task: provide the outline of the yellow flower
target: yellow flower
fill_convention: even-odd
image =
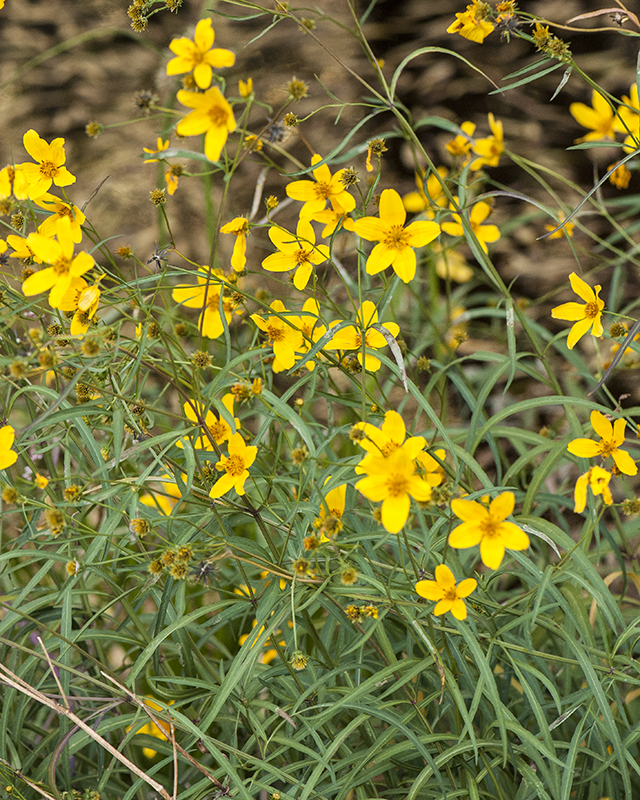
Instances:
[[[167,169],[164,174],[165,180],[167,184],[168,195],[173,196],[178,188],[180,174],[182,174],[182,168],[178,165],[173,165],[169,164]]]
[[[465,38],[480,43],[493,31],[495,26],[490,22],[486,20],[477,18],[476,13],[478,9],[478,1],[474,0],[474,2],[468,5],[465,12],[456,13],[456,19],[447,29],[447,33],[458,33]]]
[[[169,516],[173,508],[182,496],[179,488],[176,482],[171,475],[166,473],[153,479],[162,482],[164,494],[160,494],[156,492],[149,494],[144,494],[140,496],[140,502],[149,507],[157,509],[164,515]]]
[[[241,97],[245,99],[250,97],[253,92],[253,83],[252,78],[248,78],[246,82],[240,79],[238,85],[238,90]]]
[[[91,320],[95,315],[98,307],[100,296],[100,291],[98,283],[89,286],[83,277],[77,277],[72,279],[71,283],[61,300],[58,308],[63,311],[71,311],[75,312],[71,323],[70,334],[82,336],[87,332]]]
[[[221,227],[220,232],[226,234],[233,234],[236,238],[233,249],[231,260],[231,265],[234,270],[238,272],[244,271],[246,264],[246,256],[247,236],[249,232],[249,223],[247,219],[243,217],[237,217],[232,220]]]
[[[158,725],[150,719],[146,724],[137,729],[135,733],[142,734],[146,734],[154,737],[160,740],[167,740],[170,730],[170,725],[162,720],[158,720]],[[161,711],[162,707],[147,695],[146,703],[152,711]],[[158,752],[151,748],[143,747],[142,752],[146,758],[153,758]],[[167,705],[173,705],[174,701],[172,700]],[[131,725],[126,731],[131,730]]]
[[[582,336],[591,330],[593,336],[599,337],[603,336],[602,313],[604,306],[604,301],[600,299],[599,294],[602,286],[596,285],[593,289],[575,273],[571,273],[569,277],[572,289],[585,302],[585,306],[574,302],[565,303],[552,309],[551,314],[552,318],[575,322],[570,331],[567,341],[567,349],[572,349]]]
[[[168,62],[166,69],[167,75],[177,75],[193,71],[193,77],[199,89],[208,89],[212,80],[212,68],[230,67],[235,63],[235,55],[229,50],[218,48],[212,49],[215,35],[210,18],[199,20],[196,26],[193,42],[185,37],[173,39],[169,45],[170,50],[177,55]]]
[[[325,543],[329,540],[327,533],[331,536],[339,532],[343,528],[342,517],[345,511],[346,493],[347,484],[341,484],[328,492],[320,505],[319,516],[315,519],[313,524],[315,528],[323,528],[320,542]],[[326,529],[322,527],[324,522],[330,519],[331,525]],[[329,475],[325,481],[325,485],[331,478]]]
[[[430,247],[435,256],[435,266],[436,274],[443,280],[452,280],[459,283],[464,283],[469,281],[473,278],[474,272],[461,252],[455,249],[444,249],[440,243],[435,243]]]
[[[209,494],[211,498],[215,499],[220,497],[233,488],[240,497],[245,494],[244,484],[249,475],[248,468],[254,463],[257,453],[257,446],[247,446],[241,434],[235,432],[229,439],[229,455],[221,457],[220,461],[215,465],[217,469],[226,472],[214,485]]]
[[[272,639],[270,637],[263,646],[263,650],[258,659],[258,663],[269,664],[278,656],[278,650],[271,646]],[[237,640],[241,647],[249,637],[250,634],[243,634]],[[282,636],[281,628],[274,631],[273,636],[278,637]],[[258,638],[263,632],[266,626],[262,625],[258,633]],[[278,643],[281,647],[286,647],[286,642],[283,640]],[[252,628],[255,628],[257,624],[257,620],[255,618],[252,623]],[[254,641],[250,648],[255,644],[256,638]]]
[[[302,314],[295,316],[289,317],[290,324],[299,330],[303,336],[303,341],[301,349],[302,353],[296,352],[296,359],[310,350],[314,343],[322,337],[326,331],[326,326],[321,323],[319,317],[320,312],[319,305],[314,298],[308,298],[303,305]],[[309,370],[315,369],[315,361],[307,361],[305,365]],[[318,353],[315,358],[320,358],[322,354]]]
[[[238,315],[242,314],[242,309],[238,309],[238,304],[232,297],[224,296],[224,288],[229,285],[224,282],[222,270],[210,270],[206,267],[200,267],[197,276],[198,284],[194,286],[178,286],[173,290],[172,295],[173,300],[189,308],[202,308],[198,324],[202,327],[203,334],[209,338],[214,339],[224,334],[225,327],[220,312],[220,294],[223,293],[222,302],[222,311],[228,327],[234,313]]]
[[[347,213],[355,208],[355,199],[346,189],[340,180],[345,170],[340,170],[332,176],[328,164],[323,164],[312,171],[316,181],[301,180],[290,183],[286,188],[286,192],[289,197],[304,203],[300,213],[301,218],[308,218],[325,209],[327,199],[333,205],[334,201],[338,203],[341,209]],[[311,161],[312,166],[323,160],[319,154],[313,154]]]
[[[472,149],[480,157],[471,162],[470,169],[473,171],[479,170],[484,166],[498,166],[500,155],[504,152],[503,135],[503,126],[501,121],[496,121],[493,114],[489,112],[488,117],[489,125],[492,132],[491,136],[485,138],[477,139]]]
[[[371,301],[365,300],[357,313],[357,321],[355,325],[349,325],[339,330],[326,346],[326,350],[358,350],[358,361],[366,370],[377,371],[381,365],[381,361],[376,357],[365,352],[363,357],[362,346],[364,341],[365,347],[371,349],[381,349],[387,345],[387,341],[384,335],[372,326],[378,324],[378,314],[375,304]],[[379,324],[395,338],[399,335],[399,326],[393,322]],[[341,320],[331,325],[340,324]]]
[[[26,162],[15,167],[21,172],[22,176],[29,186],[28,197],[34,199],[47,192],[53,183],[57,186],[67,186],[75,182],[76,178],[68,170],[64,165],[66,160],[64,149],[64,138],[56,138],[49,144],[32,129],[23,135],[23,143],[26,150],[37,164]]]
[[[308,219],[299,218],[295,235],[277,226],[272,226],[269,230],[269,237],[279,251],[268,256],[262,261],[262,267],[268,271],[279,272],[295,269],[293,282],[296,289],[303,290],[306,286],[313,271],[313,266],[321,264],[331,256],[327,245],[315,245],[315,233],[311,224]]]
[[[455,548],[468,548],[479,544],[481,558],[484,564],[491,569],[498,569],[507,549],[525,551],[529,546],[529,538],[517,525],[505,519],[513,513],[515,502],[515,495],[507,490],[493,499],[487,509],[478,502],[459,499],[451,500],[451,508],[454,514],[464,522],[449,535],[449,545]]]
[[[289,314],[286,319],[273,315],[264,318],[257,314],[252,314],[251,318],[261,331],[267,334],[269,341],[272,345],[275,358],[272,365],[273,372],[278,372],[289,369],[296,363],[296,352],[304,349],[304,339],[300,330],[288,322],[292,318],[280,299],[274,301],[270,304],[271,309],[279,314]]]
[[[16,452],[11,449],[13,445],[15,437],[15,431],[13,427],[9,425],[6,425],[0,428],[0,469],[4,469],[9,467],[16,462],[18,456]]]
[[[33,259],[34,262],[42,264],[43,260],[41,257],[37,256],[35,252],[29,247],[27,238],[17,235],[11,234],[6,237],[7,244],[14,250],[10,257],[18,258],[22,260],[28,260]]]
[[[366,476],[356,483],[355,488],[371,501],[376,502],[382,501],[381,514],[381,521],[386,530],[391,533],[398,533],[406,522],[409,514],[411,497],[419,502],[427,502],[431,498],[431,485],[419,475],[416,466],[415,460],[423,446],[425,440],[421,437],[413,437],[391,452],[387,457],[369,454],[360,462],[358,471],[366,472]]]
[[[625,164],[619,164],[609,177],[610,182],[619,189],[623,189],[628,187],[631,177],[631,173]],[[607,172],[613,168],[616,167],[616,162],[615,162],[607,167]]]
[[[447,202],[441,182],[435,174],[431,173],[427,179],[426,186],[424,179],[426,171],[420,173],[416,173],[415,179],[417,190],[404,195],[402,198],[404,206],[407,212],[412,213],[418,213],[425,212],[429,219],[433,219],[435,216],[434,208],[446,206]],[[448,176],[448,169],[443,166],[437,167],[437,173],[443,181]]]
[[[463,600],[477,588],[477,581],[471,578],[463,580],[456,586],[455,578],[451,570],[445,564],[440,564],[435,569],[435,580],[422,580],[416,583],[415,590],[420,597],[433,601],[438,601],[433,612],[436,616],[444,614],[450,611],[457,620],[464,620],[467,616],[467,610]]]
[[[71,232],[72,238],[75,243],[80,243],[82,236],[81,226],[85,221],[85,216],[81,210],[75,205],[63,202],[58,198],[48,193],[44,193],[35,200],[36,205],[50,212],[50,215],[38,226],[38,233],[50,238],[56,235],[58,228],[59,221],[64,217],[68,218],[71,223]]]
[[[491,212],[491,208],[488,203],[481,201],[474,205],[469,214],[469,223],[484,252],[488,253],[487,242],[491,243],[497,241],[500,237],[500,233],[498,227],[492,224],[486,225],[482,224]],[[455,222],[446,222],[442,224],[442,230],[452,236],[464,236],[464,230],[460,214],[454,213],[452,215]]]
[[[18,166],[9,165],[0,170],[0,198],[6,199],[13,193],[16,199],[27,199],[29,192],[29,185],[24,171]]]
[[[321,238],[329,238],[341,224],[343,229],[352,232],[354,231],[354,220],[347,215],[347,213],[338,202],[334,200],[331,208],[315,213],[311,217],[312,220],[322,223],[325,226],[321,234]]]
[[[555,230],[558,226],[558,224],[545,224],[545,228],[547,231],[556,231],[545,238],[550,239],[557,239],[566,236],[571,238],[573,235],[573,231],[575,227],[575,223],[569,222],[560,229],[559,230]],[[563,222],[565,218],[564,214],[560,211],[558,215],[559,225]]]
[[[612,457],[617,468],[626,475],[635,476],[638,471],[636,464],[626,451],[619,449],[624,443],[626,422],[624,419],[616,419],[613,425],[601,412],[594,410],[589,417],[594,430],[601,438],[599,442],[584,438],[573,439],[566,447],[570,453],[579,457],[588,458],[599,456],[603,458]]]
[[[213,451],[216,445],[221,445],[240,429],[240,421],[233,416],[234,410],[234,394],[228,393],[223,396],[221,401],[228,413],[234,420],[235,425],[233,429],[220,413],[219,419],[209,408],[205,413],[205,407],[199,402],[190,400],[184,403],[183,410],[188,419],[195,424],[202,425],[204,415],[204,427],[208,431],[200,434],[194,443],[193,448]],[[182,439],[178,439],[177,446],[183,447]]]
[[[40,474],[36,474],[34,478],[34,482],[37,488],[44,490],[48,486],[49,480],[45,476]]]
[[[169,149],[169,140],[165,140],[163,141],[162,137],[157,137],[157,146],[155,150],[143,147],[143,151],[148,154],[160,154],[164,150]],[[143,163],[155,163],[160,160],[156,158],[145,158]]]
[[[213,87],[202,93],[192,92],[184,90],[178,91],[177,96],[178,101],[193,110],[176,125],[176,133],[180,136],[191,136],[205,133],[205,155],[212,163],[219,159],[229,133],[235,131],[236,125],[231,106],[217,87]]]
[[[74,257],[74,244],[70,218],[66,216],[59,219],[56,240],[37,233],[31,233],[27,239],[27,245],[42,262],[52,265],[34,273],[23,282],[22,291],[27,297],[50,290],[49,303],[52,308],[59,308],[63,298],[74,278],[80,277],[94,266],[95,262],[92,256],[83,251]]]
[[[615,132],[620,124],[620,120],[614,112],[609,101],[594,89],[592,93],[592,108],[581,102],[570,103],[569,112],[580,125],[591,130],[583,137],[573,140],[577,143],[594,140],[607,139],[615,139]]]
[[[357,235],[367,240],[379,242],[373,249],[366,262],[367,274],[374,275],[391,266],[399,277],[406,283],[414,279],[417,263],[414,248],[426,246],[440,234],[440,226],[432,221],[415,221],[404,227],[406,212],[399,194],[393,189],[386,189],[381,194],[379,208],[379,217],[364,217],[355,221],[354,228]]]
[[[454,139],[449,141],[445,146],[447,151],[453,156],[467,156],[474,143],[472,137],[476,128],[476,124],[470,121],[464,121],[460,127],[462,133],[457,135]],[[468,157],[463,164],[466,165]]]
[[[586,473],[580,476],[576,483],[574,494],[574,499],[575,503],[574,512],[579,513],[583,512],[586,506],[587,498],[587,488],[590,487],[594,496],[601,494],[606,505],[610,505],[614,502],[609,487],[612,474],[606,470],[598,466],[594,466]]]

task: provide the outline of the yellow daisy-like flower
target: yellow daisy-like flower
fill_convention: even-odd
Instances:
[[[241,496],[245,494],[244,484],[249,475],[248,468],[254,463],[257,453],[257,446],[247,446],[241,434],[236,432],[229,438],[229,456],[223,456],[216,465],[217,469],[225,473],[213,486],[208,495],[215,500],[234,488],[237,494]]]
[[[455,249],[444,249],[440,243],[435,243],[430,247],[435,256],[435,266],[436,274],[443,280],[451,280],[460,283],[464,283],[469,281],[473,278],[474,274],[473,270],[462,253]]]
[[[571,222],[569,222],[557,231],[556,229],[560,223],[564,222],[565,216],[563,212],[559,211],[558,216],[559,224],[545,224],[545,230],[550,231],[555,231],[545,238],[550,240],[566,237],[572,238],[575,224]]]
[[[474,2],[468,5],[465,12],[456,13],[456,19],[447,29],[447,33],[458,33],[465,38],[478,43],[482,43],[486,37],[494,30],[495,26],[491,22],[477,17],[476,15],[478,3]]]
[[[154,737],[160,740],[167,740],[170,730],[170,724],[158,719],[158,724],[150,720],[135,731],[139,734],[146,734]],[[162,707],[149,696],[144,700],[152,711],[162,711]],[[142,751],[145,757],[150,759],[155,757],[157,751],[151,748],[143,747]],[[174,701],[172,699],[167,705],[173,705]],[[131,725],[127,731],[131,730]]]
[[[603,458],[612,457],[617,468],[625,475],[636,476],[638,469],[632,457],[624,450],[618,449],[624,444],[626,421],[622,419],[616,419],[613,425],[601,412],[594,410],[589,417],[594,430],[601,438],[599,442],[590,439],[582,438],[574,439],[568,444],[567,448],[570,453],[579,457],[588,458],[599,456]]]
[[[551,314],[552,318],[575,322],[570,331],[567,341],[567,349],[572,349],[582,336],[591,330],[593,336],[599,337],[603,336],[602,313],[604,306],[604,301],[600,299],[599,294],[602,287],[597,284],[593,289],[575,273],[571,273],[569,277],[572,290],[585,302],[585,306],[575,302],[565,303],[552,309]]]
[[[573,141],[577,143],[594,140],[607,139],[615,139],[615,132],[620,126],[620,120],[614,112],[610,103],[595,88],[592,93],[592,108],[581,102],[570,103],[569,112],[580,125],[591,130],[584,136]]]
[[[215,162],[219,159],[230,132],[235,130],[236,124],[232,108],[217,87],[213,87],[201,93],[182,90],[178,91],[177,96],[178,101],[193,110],[176,125],[176,133],[180,136],[189,136],[205,134],[205,155],[210,161]]]
[[[347,213],[337,201],[333,200],[331,208],[315,213],[311,216],[311,220],[319,222],[325,226],[321,233],[321,238],[327,238],[333,235],[336,229],[341,225],[343,229],[352,232],[354,231],[354,221]]]
[[[218,418],[211,409],[205,410],[205,406],[197,401],[186,401],[182,407],[186,416],[193,424],[201,425],[204,417],[204,427],[208,431],[200,434],[194,443],[194,448],[212,451],[227,440],[240,429],[240,420],[234,417],[234,394],[228,393],[223,396],[221,401],[228,413],[234,420],[235,427],[233,429],[221,414]],[[181,439],[176,443],[180,447],[184,447]]]
[[[220,232],[226,234],[233,234],[236,238],[233,249],[231,260],[231,265],[234,270],[238,272],[244,271],[246,264],[246,254],[247,238],[249,231],[249,224],[248,219],[241,217],[237,217],[232,220],[221,227]]]
[[[462,133],[457,135],[445,145],[446,149],[452,156],[457,157],[468,156],[469,152],[474,144],[473,135],[476,128],[476,124],[470,121],[464,121],[460,127]],[[469,160],[467,157],[463,164],[463,167]]]
[[[5,199],[9,197],[13,194],[17,199],[27,199],[29,192],[29,184],[27,180],[25,172],[18,166],[9,165],[0,170],[0,198]]]
[[[498,166],[500,155],[504,152],[503,131],[503,125],[501,121],[496,121],[493,114],[489,112],[488,117],[489,125],[492,132],[491,136],[484,138],[478,139],[473,146],[473,150],[479,157],[471,163],[470,169],[475,172],[485,166]]]
[[[224,282],[222,271],[215,269],[210,271],[205,267],[200,267],[197,276],[198,284],[194,286],[180,286],[175,288],[171,294],[174,301],[189,308],[202,308],[198,325],[202,327],[203,335],[214,340],[223,334],[225,328],[220,311],[220,295],[223,291],[222,304],[222,310],[228,328],[233,314],[242,315],[242,309],[238,309],[238,304],[232,297],[224,296],[224,288],[229,285]]]
[[[27,238],[17,235],[11,234],[6,237],[6,243],[15,251],[9,256],[11,257],[18,258],[22,260],[28,260],[32,259],[35,262],[41,264],[44,260],[40,257],[29,247]]]
[[[515,524],[505,520],[511,515],[515,506],[515,495],[507,490],[491,501],[488,509],[478,502],[459,499],[451,500],[451,510],[463,523],[453,530],[449,537],[449,545],[455,548],[468,548],[479,544],[481,558],[484,564],[491,569],[498,569],[504,556],[505,549],[522,551],[529,547],[529,537]]]
[[[212,20],[208,18],[199,21],[196,27],[193,41],[185,37],[176,38],[171,41],[168,48],[177,56],[168,62],[166,69],[167,75],[177,75],[192,72],[196,85],[201,89],[208,89],[212,80],[212,68],[231,67],[235,62],[235,55],[227,49],[213,48],[215,33],[212,27]]]
[[[66,216],[59,219],[56,239],[46,237],[39,233],[31,233],[27,239],[27,245],[42,262],[52,265],[32,274],[22,283],[22,291],[27,297],[50,290],[48,301],[52,308],[59,308],[63,298],[74,278],[80,277],[94,266],[95,262],[92,256],[83,251],[74,257],[74,242],[70,218]]]
[[[153,479],[162,482],[164,494],[156,492],[140,495],[140,502],[146,506],[157,509],[166,516],[170,515],[175,505],[182,496],[179,487],[171,475],[166,473]]]
[[[477,581],[471,578],[463,580],[457,585],[452,571],[445,564],[440,564],[435,569],[435,580],[421,580],[416,583],[415,590],[420,597],[433,601],[438,601],[433,612],[436,616],[442,615],[450,611],[457,620],[464,620],[467,616],[467,610],[463,599],[470,595],[477,587]]]
[[[286,309],[281,300],[275,300],[270,304],[271,309],[279,314],[289,315],[284,319],[276,315],[270,315],[264,318],[256,313],[250,317],[262,332],[266,333],[273,350],[275,358],[272,364],[273,372],[278,372],[290,369],[296,363],[296,351],[303,351],[305,344],[304,339],[301,331],[289,321],[295,319]]]
[[[156,155],[169,148],[169,140],[163,140],[162,137],[157,137],[157,146],[155,150],[143,147],[143,151],[148,154]],[[161,159],[155,158],[145,158],[143,163],[156,163]]]
[[[313,524],[315,528],[323,528],[322,535],[320,541],[325,544],[330,538],[325,534],[332,536],[338,533],[343,527],[342,519],[345,509],[347,484],[342,484],[327,492],[320,506],[319,515],[315,520]],[[323,527],[325,521],[330,519],[331,525]],[[328,475],[325,484],[332,478]]]
[[[579,513],[583,512],[586,506],[587,498],[587,489],[590,487],[594,496],[602,495],[605,505],[611,505],[613,501],[609,485],[612,475],[611,473],[599,466],[594,466],[586,473],[580,476],[576,483],[574,494],[574,512]]]
[[[309,220],[301,218],[298,222],[295,235],[277,226],[272,226],[269,230],[269,236],[274,245],[278,248],[279,252],[270,255],[262,261],[262,267],[268,271],[277,272],[295,270],[293,282],[296,289],[303,290],[306,286],[313,271],[313,267],[322,263],[330,257],[330,252],[327,245],[315,245],[315,232]]]
[[[313,298],[308,298],[303,305],[301,314],[290,318],[291,325],[298,329],[303,334],[302,356],[312,348],[314,343],[322,337],[326,331],[326,326],[319,321],[320,310],[318,302]],[[315,361],[307,361],[304,365],[310,370],[315,369]],[[318,353],[315,358],[320,358],[322,353]],[[295,358],[299,357],[298,351]]]
[[[86,333],[99,305],[100,293],[99,284],[88,285],[84,278],[78,277],[72,279],[70,286],[62,298],[58,307],[62,311],[75,312],[71,322],[70,333],[75,336],[82,336]]]
[[[366,262],[366,272],[374,276],[391,265],[399,278],[407,283],[415,277],[417,261],[414,249],[426,246],[440,234],[440,226],[432,221],[414,221],[405,227],[406,213],[401,197],[395,189],[386,189],[381,194],[379,208],[379,217],[364,217],[354,222],[354,229],[357,235],[367,240],[379,242],[373,249]]]
[[[355,424],[353,428],[364,431],[364,437],[360,436],[356,440],[358,445],[372,455],[386,457],[404,444],[406,436],[406,427],[402,416],[394,410],[390,410],[385,413],[384,420],[380,428],[363,421]],[[424,447],[426,443],[423,437],[412,437],[420,440],[420,450]],[[359,465],[355,469],[358,473],[363,471]]]
[[[372,326],[378,323],[378,313],[374,303],[368,300],[363,302],[357,313],[357,324],[347,326],[339,330],[326,346],[326,350],[358,350],[358,361],[366,370],[377,371],[381,365],[381,360],[366,352],[363,357],[362,347],[364,342],[366,348],[378,350],[388,345],[384,335]],[[395,338],[399,333],[399,326],[393,322],[380,324],[385,329]],[[340,324],[341,320],[337,322],[332,325]]]
[[[387,457],[367,455],[358,465],[367,475],[356,483],[355,488],[371,501],[382,502],[381,511],[381,521],[386,530],[391,533],[398,533],[406,523],[409,514],[411,497],[419,502],[428,502],[431,497],[432,486],[418,474],[415,460],[423,447],[424,440],[420,437],[412,437],[400,447],[392,451]]]
[[[355,208],[355,199],[346,189],[340,179],[346,170],[341,169],[332,176],[328,164],[323,164],[312,171],[316,181],[301,180],[290,183],[286,188],[286,192],[289,197],[304,203],[300,213],[300,218],[308,218],[325,209],[328,199],[332,204],[337,203],[346,214]],[[319,154],[313,154],[311,161],[312,166],[323,160]]]
[[[35,130],[31,129],[23,135],[23,143],[27,152],[37,163],[33,164],[28,162],[19,165],[15,168],[20,171],[22,177],[29,186],[28,197],[33,200],[48,191],[53,183],[57,186],[67,186],[72,184],[77,180],[64,165],[66,160],[63,137],[55,139],[49,144],[37,134]]]
[[[488,253],[487,243],[491,243],[497,241],[500,237],[500,233],[498,227],[491,224],[485,225],[483,224],[491,212],[491,205],[481,200],[474,205],[469,214],[469,223],[484,252]],[[442,230],[452,236],[464,236],[464,230],[461,218],[458,213],[451,214],[455,222],[446,222],[442,224]]]
[[[64,202],[55,196],[48,193],[44,193],[35,200],[35,204],[41,208],[50,212],[50,215],[39,225],[38,230],[43,236],[51,238],[57,234],[59,221],[64,217],[68,218],[71,223],[71,233],[73,241],[77,244],[81,242],[82,236],[81,225],[84,223],[86,218],[82,211],[75,205]]]
[[[247,99],[252,95],[253,91],[253,81],[250,76],[247,81],[239,80],[238,84],[238,88],[239,94],[243,99]]]
[[[15,439],[15,431],[13,427],[9,425],[6,425],[0,428],[0,469],[8,468],[16,462],[18,457],[17,453],[11,449]]]
[[[435,209],[446,206],[447,201],[441,181],[434,173],[430,174],[425,183],[424,179],[426,171],[416,174],[415,179],[417,190],[404,195],[402,198],[405,209],[410,213],[419,213],[426,212],[426,216],[430,219],[435,218]],[[441,166],[436,169],[438,174],[443,181],[449,173],[447,167]]]

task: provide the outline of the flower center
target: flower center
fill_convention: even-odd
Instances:
[[[41,162],[39,170],[42,176],[45,178],[53,179],[57,174],[58,168],[52,161],[48,161]]]
[[[444,600],[453,602],[458,599],[455,587],[444,592],[443,598]]]
[[[499,536],[499,523],[490,516],[482,520],[478,523],[481,530],[483,538],[487,537],[492,538]]]
[[[71,263],[69,259],[62,257],[54,264],[52,266],[56,274],[60,277],[68,275],[71,267]]]
[[[270,342],[274,342],[281,341],[285,340],[286,336],[284,329],[280,327],[276,327],[275,325],[268,325],[266,332]]]
[[[320,181],[316,183],[315,191],[319,199],[320,198],[327,199],[331,193],[331,188],[329,184]]]
[[[307,263],[311,254],[311,251],[305,250],[301,248],[294,253],[294,257],[296,261],[297,266],[301,266],[303,264]]]
[[[210,286],[207,296],[207,305],[212,311],[217,312],[219,307],[220,294],[216,291],[213,291]]]
[[[56,211],[56,213],[59,218],[68,217],[73,222],[73,217],[72,212],[70,207],[66,206],[60,206]]]
[[[386,483],[388,494],[391,497],[397,498],[408,493],[408,477],[404,474],[392,473],[387,479]]]
[[[601,440],[600,445],[600,455],[604,458],[609,457],[617,449],[617,445],[615,441],[609,440]]]
[[[219,420],[207,427],[212,437],[217,444],[220,444],[226,438],[228,431],[228,427],[224,421]]]
[[[599,312],[598,305],[594,302],[588,302],[585,306],[585,319],[592,319],[596,317]]]
[[[391,440],[384,445],[379,449],[384,457],[387,457],[393,452],[401,446],[396,442]]]
[[[244,472],[245,468],[244,459],[239,454],[231,454],[226,460],[224,467],[225,471],[230,475],[234,477],[239,477]]]
[[[227,111],[223,107],[219,106],[214,106],[209,109],[207,113],[214,127],[226,127],[228,118]]]
[[[391,248],[394,248],[399,250],[407,245],[406,239],[407,239],[406,233],[404,227],[401,225],[392,225],[388,230],[384,240],[384,244]]]

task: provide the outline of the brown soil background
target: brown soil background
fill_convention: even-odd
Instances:
[[[79,206],[108,178],[86,211],[101,236],[113,238],[112,248],[127,243],[143,261],[150,256],[158,236],[156,213],[148,198],[158,179],[158,171],[141,160],[142,147],[154,147],[162,120],[147,118],[131,124],[123,124],[141,116],[133,97],[141,89],[155,92],[168,105],[181,81],[165,76],[171,38],[191,34],[201,16],[213,16],[217,46],[231,48],[237,55],[236,65],[225,72],[229,94],[235,94],[238,79],[253,78],[257,99],[278,107],[287,96],[284,88],[293,75],[310,83],[309,97],[293,109],[301,117],[328,101],[322,83],[342,101],[357,102],[363,93],[359,84],[311,38],[290,21],[282,21],[261,38],[254,38],[273,20],[269,14],[255,19],[227,19],[246,16],[250,12],[231,3],[186,1],[177,15],[164,11],[152,17],[147,31],[138,35],[130,29],[126,3],[95,0],[8,0],[0,16],[0,113],[2,120],[0,159],[3,163],[26,161],[21,136],[31,127],[48,140],[61,135],[67,141],[67,164],[78,180],[68,193]],[[569,115],[568,104],[577,100],[590,103],[590,89],[575,73],[554,101],[548,102],[562,76],[562,68],[537,82],[497,95],[486,79],[450,54],[425,54],[412,61],[398,84],[399,97],[417,118],[427,115],[441,116],[458,123],[470,118],[478,126],[476,135],[488,135],[487,112],[503,120],[507,149],[545,165],[587,190],[593,183],[595,158],[600,171],[616,157],[616,150],[566,151],[583,131]],[[531,44],[516,39],[506,42],[495,31],[481,46],[445,32],[465,3],[383,0],[375,6],[363,28],[377,57],[382,59],[388,80],[402,59],[420,46],[448,47],[471,61],[501,86],[503,77],[539,59]],[[565,283],[577,264],[567,242],[536,241],[545,229],[541,215],[513,226],[494,248],[495,262],[506,281],[516,278],[515,293],[532,301]],[[638,39],[615,32],[558,32],[567,40],[582,69],[617,97],[627,93],[634,78]],[[204,264],[208,258],[201,184],[184,178],[167,207],[179,249]],[[315,35],[367,81],[375,77],[357,41],[322,15],[350,24],[346,0],[327,0],[297,13],[316,20]],[[299,129],[314,150],[326,154],[366,112],[357,106],[344,112],[337,126],[335,110],[321,111]],[[392,186],[403,192],[414,189],[413,168],[406,145],[394,138],[384,159],[381,188]],[[224,220],[248,211],[261,164],[257,158],[245,159]],[[503,157],[500,167],[488,171],[493,184],[550,201],[529,177]],[[574,15],[598,9],[599,2],[522,2],[523,9],[561,24]],[[449,134],[423,127],[421,135],[435,163],[448,163],[444,146]],[[507,198],[498,198],[495,221],[504,224],[526,208]],[[575,239],[583,268],[600,265],[588,238],[577,232]],[[391,114],[380,116],[359,134],[359,143],[394,127]],[[294,134],[285,147],[305,164],[310,160],[308,147]],[[284,181],[274,169],[270,174],[264,192],[284,198]],[[270,120],[267,111],[254,106],[250,127],[256,133]],[[270,247],[265,236],[253,236],[255,266]],[[84,131],[89,120],[113,126],[93,140]],[[580,197],[549,177],[563,201],[573,205]],[[635,174],[627,193],[636,192],[640,184]],[[606,19],[581,23],[586,28],[610,22]],[[353,165],[364,175],[364,154]],[[608,234],[602,222],[593,218],[598,233]],[[287,161],[272,152],[274,159],[290,172]],[[604,187],[604,196],[617,196],[614,187]],[[180,144],[195,149],[195,139]]]

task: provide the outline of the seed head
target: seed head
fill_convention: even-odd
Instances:
[[[166,203],[166,189],[162,188],[163,189],[155,189],[150,192],[150,200],[154,205],[158,207]]]
[[[295,101],[299,101],[308,96],[308,85],[303,81],[293,77],[287,86],[287,89],[290,99]]]
[[[103,132],[104,128],[100,123],[94,121],[90,121],[85,127],[85,131],[88,137],[92,138],[96,138]]]

